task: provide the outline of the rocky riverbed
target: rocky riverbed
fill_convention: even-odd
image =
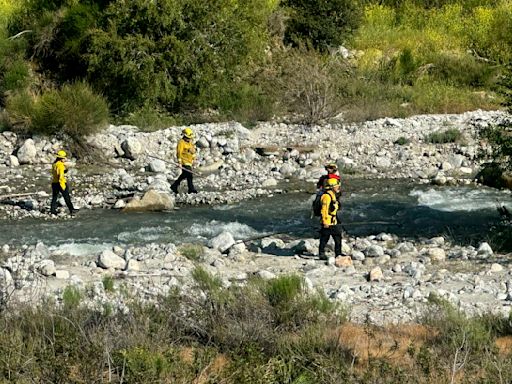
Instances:
[[[363,321],[367,318],[376,323],[412,321],[424,309],[429,295],[438,294],[471,314],[492,311],[508,314],[512,304],[512,271],[505,255],[495,254],[489,245],[482,241],[477,247],[453,244],[441,236],[428,239],[402,239],[393,234],[381,233],[361,238],[344,236],[344,257],[323,262],[315,259],[318,240],[310,238],[295,239],[270,237],[244,243],[236,242],[232,234],[227,231],[211,239],[207,245],[190,249],[179,244],[116,245],[111,249],[71,257],[61,248],[48,247],[42,243],[19,246],[3,245],[0,272],[0,286],[3,302],[36,301],[46,295],[55,295],[58,300],[67,285],[77,285],[87,292],[87,305],[100,307],[107,301],[120,311],[126,310],[124,292],[131,291],[146,301],[175,287],[187,291],[194,285],[191,273],[198,264],[222,278],[225,285],[242,284],[254,274],[268,279],[281,274],[297,273],[304,276],[308,289],[321,289],[333,300],[338,300],[351,307],[354,321]],[[360,124],[336,124],[308,127],[294,125],[262,123],[250,130],[237,123],[207,124],[193,126],[197,136],[200,177],[195,178],[199,194],[171,194],[169,187],[180,171],[171,163],[182,127],[172,127],[152,133],[140,132],[136,127],[112,126],[105,132],[91,137],[89,142],[100,151],[102,162],[93,166],[71,160],[70,180],[73,186],[73,199],[81,209],[146,209],[169,210],[177,205],[222,204],[292,190],[297,185],[314,182],[323,171],[323,163],[336,160],[344,177],[387,178],[409,178],[422,183],[449,184],[472,184],[481,164],[478,153],[490,150],[477,138],[480,128],[510,120],[510,116],[500,112],[477,111],[459,115],[428,115],[402,119],[386,119]],[[11,132],[3,132],[0,136],[0,194],[40,193],[35,195],[6,198],[0,207],[3,220],[16,220],[30,217],[40,220],[49,219],[49,170],[55,152],[63,146],[58,140],[43,138],[21,139]],[[426,141],[427,134],[456,128],[462,133],[463,141],[451,144],[431,144]],[[105,291],[104,276],[113,276],[116,289]]]

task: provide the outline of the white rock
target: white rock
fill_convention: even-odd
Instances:
[[[55,275],[56,278],[59,279],[66,280],[70,278],[70,274],[69,271],[65,270],[56,270]]]
[[[482,242],[484,243],[481,243],[477,251],[477,254],[480,255],[488,256],[493,255],[493,251],[489,244],[486,242]]]
[[[33,140],[28,138],[18,150],[17,153],[17,157],[19,161],[20,164],[26,164],[33,163],[35,160],[37,154],[37,150]]]
[[[378,245],[374,244],[372,244],[364,252],[367,257],[377,257],[382,256],[384,255],[384,251],[382,247]]]
[[[270,280],[275,278],[277,276],[273,273],[265,270],[261,270],[256,273],[256,275],[265,280]]]
[[[276,179],[272,178],[268,178],[262,182],[262,187],[270,187],[277,186],[278,183]]]
[[[9,158],[9,165],[12,167],[16,167],[20,165],[19,161],[17,157],[13,155],[10,155]]]
[[[158,173],[164,173],[166,170],[166,164],[163,160],[157,159],[153,159],[149,162],[148,167],[151,172]]]
[[[216,249],[223,253],[235,244],[235,241],[232,234],[230,232],[224,231],[217,236],[213,238],[209,241],[209,244],[210,248]]]
[[[500,272],[503,271],[503,267],[499,264],[495,263],[493,263],[490,268],[490,271],[494,273]]]
[[[56,269],[55,264],[53,260],[42,260],[42,261],[38,263],[37,268],[38,272],[42,274],[44,276],[51,276],[55,274],[56,273]]]
[[[446,254],[443,248],[430,248],[427,253],[429,257],[430,257],[432,261],[438,261],[438,262],[447,260],[446,259]]]
[[[98,257],[97,265],[102,268],[107,269],[113,268],[114,269],[118,269],[122,270],[125,269],[126,263],[125,259],[117,255],[111,250],[104,250]]]
[[[473,173],[473,169],[468,167],[461,167],[459,170],[461,174],[467,175],[471,175]]]
[[[378,281],[382,280],[383,276],[383,273],[380,267],[376,267],[372,269],[369,274],[369,281]]]
[[[117,209],[121,209],[125,207],[126,206],[126,202],[122,199],[118,199],[120,200],[117,200],[113,207],[113,208]]]
[[[121,147],[122,149],[125,153],[125,157],[126,157],[131,160],[134,160],[139,157],[143,150],[143,148],[141,144],[137,139],[133,137],[129,137],[122,142]]]
[[[131,259],[127,261],[125,270],[128,271],[140,271],[140,264],[137,260],[133,259]]]

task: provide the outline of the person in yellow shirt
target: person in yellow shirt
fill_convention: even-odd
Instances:
[[[71,215],[75,215],[74,214],[79,211],[73,207],[69,193],[69,188],[67,184],[66,174],[67,170],[66,166],[64,162],[67,156],[66,152],[63,150],[58,150],[56,159],[52,165],[52,196],[50,213],[56,215],[57,213],[57,201],[59,193],[62,195],[69,210]]]
[[[320,233],[319,258],[323,260],[327,259],[325,252],[325,248],[331,236],[332,236],[335,245],[334,249],[336,257],[342,255],[342,232],[337,220],[337,214],[339,207],[339,203],[337,197],[340,191],[340,183],[338,179],[330,178],[325,181],[324,188],[325,191],[321,197],[321,226]]]
[[[182,172],[176,181],[171,185],[171,189],[174,193],[178,193],[178,189],[181,182],[185,179],[187,179],[188,193],[198,193],[193,184],[193,173],[192,169],[196,156],[196,150],[194,142],[193,143],[194,134],[191,128],[188,127],[182,130],[182,136],[177,145],[176,156]]]

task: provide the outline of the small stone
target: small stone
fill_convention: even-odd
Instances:
[[[439,262],[447,260],[446,259],[446,254],[443,248],[430,248],[427,253],[431,260]]]
[[[256,273],[259,277],[265,280],[270,280],[275,278],[277,276],[273,273],[265,270],[261,270]]]
[[[369,280],[370,282],[374,281],[378,281],[382,280],[383,276],[383,273],[380,267],[376,267],[372,269],[369,274]]]
[[[59,279],[65,280],[69,279],[70,275],[69,271],[65,270],[56,270],[55,275],[56,278]]]
[[[349,256],[337,256],[335,260],[335,266],[339,268],[342,268],[352,266],[353,264],[352,258]]]

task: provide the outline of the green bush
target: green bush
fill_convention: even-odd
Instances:
[[[401,145],[406,145],[410,143],[410,139],[406,138],[402,136],[403,137],[399,137],[394,143],[394,144]]]
[[[93,93],[90,87],[82,82],[65,86],[58,90],[50,90],[35,98],[27,93],[18,93],[8,98],[6,108],[12,126],[34,133],[41,133],[49,135],[66,135],[74,141],[79,141],[83,137],[97,132],[106,126],[108,117],[108,106],[103,98]]]
[[[73,286],[67,286],[64,290],[62,294],[62,300],[64,308],[69,310],[76,309],[80,304],[82,297],[82,295],[80,291],[77,287]]]
[[[118,120],[122,123],[137,126],[142,131],[149,132],[167,128],[171,126],[182,125],[182,119],[169,114],[162,110],[148,104],[146,104],[123,116]]]
[[[426,142],[434,144],[442,144],[459,142],[462,138],[462,133],[457,129],[453,128],[448,130],[434,132],[426,136],[425,139]]]
[[[194,261],[200,261],[204,254],[204,249],[202,244],[183,244],[179,246],[178,250],[181,254],[182,255],[188,259]]]
[[[281,4],[289,10],[289,19],[287,22],[285,34],[285,42],[293,44],[296,46],[309,45],[320,50],[326,50],[331,47],[335,48],[345,43],[351,32],[357,28],[361,20],[363,2],[359,1],[345,0],[333,0],[320,2],[311,0],[286,0]]]
[[[102,280],[102,284],[105,291],[108,292],[113,292],[115,291],[114,278],[110,275],[105,275]]]

